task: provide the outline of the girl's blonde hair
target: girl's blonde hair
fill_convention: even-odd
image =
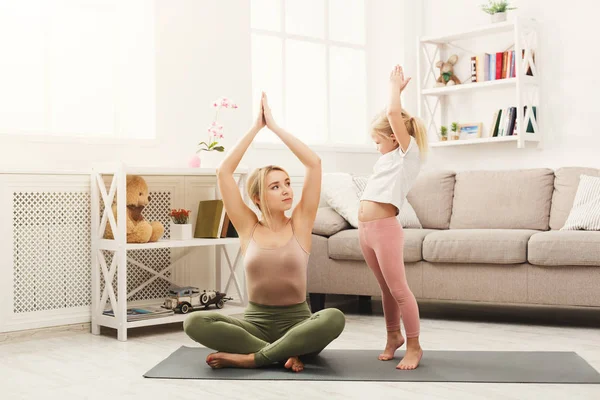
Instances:
[[[421,156],[425,156],[428,150],[428,141],[426,129],[423,121],[419,118],[411,116],[406,110],[402,109],[401,114],[405,124],[405,126],[410,136],[414,137],[419,148]],[[383,110],[374,117],[372,124],[372,129],[375,134],[388,139],[393,137],[393,131],[387,116],[386,110]]]
[[[289,178],[289,174],[281,167],[273,165],[269,165],[267,166],[255,169],[249,177],[247,183],[247,193],[253,203],[260,211],[268,227],[271,228],[272,215],[267,203],[266,196],[267,181],[266,181],[268,174],[272,171],[283,171]],[[258,198],[259,202],[256,201]],[[263,207],[260,206],[262,203]]]

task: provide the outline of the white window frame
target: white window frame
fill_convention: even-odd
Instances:
[[[285,28],[285,0],[280,0],[281,7],[280,14],[280,24],[279,31],[272,31],[263,29],[251,28],[251,34],[278,38],[282,40],[282,114],[286,116],[286,107],[285,103],[286,85],[285,71],[286,65],[285,61],[286,55],[286,39],[301,41],[317,44],[321,44],[325,45],[325,60],[326,104],[327,110],[326,114],[327,140],[325,143],[317,144],[310,144],[311,150],[327,152],[377,153],[377,149],[374,145],[370,145],[367,132],[368,126],[364,126],[365,132],[365,141],[364,145],[356,144],[347,145],[331,142],[330,93],[330,50],[331,46],[343,47],[358,50],[363,50],[365,57],[365,92],[368,96],[369,91],[368,68],[368,29],[369,1],[365,0],[364,4],[365,10],[364,14],[365,40],[364,45],[359,45],[350,43],[335,41],[329,39],[329,0],[323,1],[325,30],[324,31],[324,39],[320,39],[308,36],[286,33]],[[253,148],[260,149],[282,149],[287,148],[284,143],[253,140],[252,144]],[[366,121],[368,121],[368,109],[365,110]],[[254,79],[252,79],[252,87],[254,87]]]

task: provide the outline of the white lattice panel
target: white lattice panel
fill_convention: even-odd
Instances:
[[[90,194],[85,192],[13,192],[13,313],[21,313],[83,306],[91,304],[90,275]]]
[[[149,204],[144,210],[143,215],[149,221],[159,221],[164,225],[165,230],[164,238],[170,238],[170,220],[168,216],[171,209],[172,197],[171,192],[163,191],[158,192],[150,192],[151,200]],[[157,271],[160,271],[169,266],[171,262],[171,249],[166,248],[164,249],[134,250],[128,252],[128,256],[139,262],[147,267]],[[170,283],[162,279],[157,279],[128,299],[128,301],[158,299],[163,298],[167,295]],[[150,272],[144,270],[129,262],[128,261],[127,270],[128,279],[127,284],[127,293],[136,288],[153,276]],[[111,265],[113,253],[109,251],[103,251],[107,265]],[[115,290],[115,294],[118,300],[117,280],[118,272],[116,272],[113,281],[113,287]],[[164,275],[169,278],[172,274],[169,272]],[[104,285],[101,283],[101,293],[104,289]],[[103,211],[102,207],[100,215]]]

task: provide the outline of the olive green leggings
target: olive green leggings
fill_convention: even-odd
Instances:
[[[324,309],[312,315],[306,302],[289,306],[266,306],[250,302],[245,311],[243,320],[212,312],[196,311],[184,321],[184,331],[192,340],[217,351],[239,354],[254,354],[255,362],[258,367],[284,361],[293,356],[315,355],[322,351],[326,346],[340,335],[345,326],[345,317],[341,311],[334,308]]]

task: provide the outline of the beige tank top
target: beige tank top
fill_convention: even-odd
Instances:
[[[251,237],[246,252],[244,260],[246,275],[246,281],[249,301],[265,305],[289,305],[303,303],[306,299],[307,275],[307,269],[309,254],[302,247],[297,239],[292,225],[292,236],[286,244],[277,248],[262,248],[254,240],[254,232],[259,223],[257,222],[252,230]]]

